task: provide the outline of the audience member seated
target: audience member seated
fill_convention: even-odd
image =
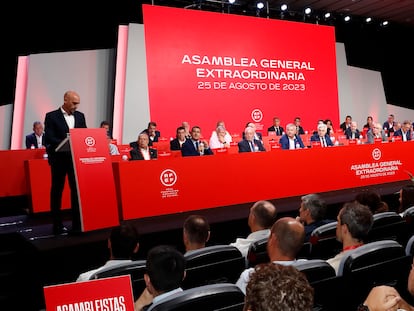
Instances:
[[[345,130],[344,134],[345,134],[347,139],[359,139],[361,135],[361,134],[357,127],[357,123],[356,121],[352,121],[349,127]]]
[[[278,117],[274,117],[273,120],[273,125],[269,127],[267,131],[268,131],[268,135],[270,135],[269,132],[274,132],[276,136],[280,136],[284,134],[284,129],[280,124],[280,118]]]
[[[254,129],[254,139],[259,140],[262,142],[263,141],[262,134],[263,133],[257,132],[256,131],[256,127],[255,123],[251,122],[249,122],[247,123],[245,128],[250,127]],[[242,136],[243,139],[245,139],[245,131],[243,131]]]
[[[327,134],[329,135],[333,135],[335,133],[332,122],[330,119],[326,119],[325,121],[324,119],[324,122],[327,126]]]
[[[296,117],[294,120],[294,124],[296,127],[296,131],[297,135],[301,135],[305,134],[305,132],[302,126],[301,125],[301,119],[300,117]]]
[[[414,205],[414,187],[413,183],[408,185],[404,186],[400,189],[399,194],[399,203],[400,203],[398,211],[402,217],[403,212]]]
[[[230,245],[237,247],[240,251],[244,257],[246,257],[250,246],[253,242],[260,240],[264,238],[268,238],[270,234],[270,229],[276,220],[277,214],[277,209],[270,201],[260,200],[253,204],[250,210],[248,218],[248,225],[250,229],[251,233],[245,238],[237,238],[235,242],[231,243]]]
[[[139,236],[138,232],[134,226],[128,223],[124,223],[112,229],[107,243],[110,255],[109,259],[104,265],[100,267],[80,274],[76,281],[85,281],[89,280],[92,275],[102,270],[122,264],[122,263],[131,262],[134,255],[138,252],[139,246]]]
[[[372,116],[368,116],[367,118],[367,122],[363,127],[364,131],[366,131],[366,133],[372,130],[374,123],[373,118]]]
[[[150,147],[149,146],[149,138],[147,134],[145,133],[139,133],[137,142],[129,143],[132,148],[130,151],[130,156],[131,156],[130,160],[147,160],[156,159],[157,157],[157,150]]]
[[[345,133],[345,131],[349,128],[350,128],[352,120],[352,116],[348,115],[347,115],[344,122],[340,124],[340,130],[341,128],[344,133]]]
[[[337,222],[337,228],[336,232],[337,240],[341,242],[343,246],[342,252],[341,252],[334,257],[327,260],[328,263],[333,266],[337,274],[341,260],[345,255],[347,251],[354,249],[364,244],[364,242],[373,223],[373,215],[369,208],[355,201],[346,203],[344,205],[338,213]]]
[[[313,298],[314,291],[304,274],[292,266],[287,266],[269,263],[257,265],[254,269],[246,289],[245,305],[244,310],[247,311],[309,311],[313,310],[314,301]]]
[[[297,218],[297,220],[304,224],[305,230],[305,242],[309,241],[311,234],[313,230],[320,226],[334,221],[325,218],[327,210],[327,206],[324,200],[317,194],[309,194],[301,197],[301,202],[299,211],[299,215]]]
[[[382,127],[380,123],[373,123],[373,127],[372,125],[371,131],[368,131],[367,136],[367,143],[374,143],[376,139],[380,139],[382,141],[388,141],[387,137],[383,131],[382,132]]]
[[[362,191],[357,194],[355,198],[356,201],[363,205],[364,205],[368,206],[373,214],[389,211],[388,204],[381,199],[380,195],[376,192],[372,190],[368,190],[366,191]]]
[[[388,120],[383,123],[383,129],[386,133],[389,138],[392,135],[390,134],[394,132],[395,121],[394,120],[394,115],[392,114],[390,114],[387,119]]]
[[[409,141],[412,139],[411,130],[411,122],[407,120],[405,120],[401,126],[401,128],[400,129],[395,131],[393,136],[396,137],[402,137],[402,141]]]
[[[100,124],[100,128],[104,128],[107,132],[107,134],[108,132],[110,137],[112,140],[112,130],[110,126],[110,122],[105,120],[102,120]]]
[[[255,130],[251,127],[247,126],[244,132],[244,136],[243,140],[239,141],[238,144],[238,150],[240,153],[245,152],[251,152],[266,151],[261,141],[261,140],[255,138]]]
[[[147,272],[144,276],[146,288],[141,295],[135,302],[134,309],[136,311],[146,310],[148,306],[157,304],[161,302],[166,298],[184,290],[180,287],[185,275],[185,260],[183,255],[177,250],[170,246],[160,245],[152,248],[148,253],[146,264]]]
[[[25,144],[27,149],[30,149],[45,148],[44,131],[44,127],[41,121],[35,121],[33,124],[33,133],[26,135],[25,140]]]
[[[198,126],[193,126],[191,132],[191,139],[187,139],[182,145],[182,146],[181,150],[182,156],[196,156],[209,155],[213,155],[213,153],[208,144],[206,140],[202,140],[200,139],[201,135],[201,128]]]
[[[319,123],[317,127],[317,133],[311,136],[310,142],[320,142],[321,147],[325,147],[332,146],[334,145],[331,140],[330,136],[327,133],[327,125],[323,123]]]
[[[303,245],[305,236],[304,226],[300,222],[293,218],[289,217],[284,217],[279,219],[273,224],[267,245],[267,250],[272,263],[284,265],[291,265],[296,262],[296,258]],[[250,279],[250,277],[254,272],[254,268],[248,268],[241,273],[240,277],[236,283],[236,284],[246,295],[246,287]]]
[[[414,307],[402,298],[395,288],[390,286],[383,285],[373,287],[365,300],[365,302],[359,306],[358,310],[371,311],[389,311],[387,310],[413,311]],[[414,298],[414,261],[413,263],[408,276],[407,287],[409,294]]]
[[[212,135],[211,135],[209,144],[211,149],[224,148],[230,148],[230,143],[232,142],[232,138],[230,134],[228,133],[223,125],[218,125],[215,131],[214,130]]]
[[[189,139],[191,138],[190,127],[189,123],[187,121],[183,121],[181,125],[181,126],[185,128],[185,136],[188,140]]]
[[[141,133],[145,133],[147,134],[149,138],[149,142],[148,145],[151,146],[153,145],[153,142],[158,142],[159,139],[161,134],[160,135],[160,131],[157,130],[157,126],[156,122],[150,121],[148,124],[147,128],[142,131]]]
[[[110,134],[108,130],[107,132],[107,136],[108,144],[110,155],[119,155],[120,153],[118,148],[117,145],[116,145],[112,143],[112,139]]]
[[[170,141],[170,150],[173,151],[179,151],[186,140],[186,131],[184,127],[182,126],[181,126],[176,129],[176,138]]]
[[[290,123],[286,125],[286,133],[281,137],[279,141],[281,148],[287,150],[292,149],[296,149],[305,148],[304,144],[300,136],[296,134],[297,132],[296,127],[294,124]]]
[[[190,215],[185,219],[183,226],[183,240],[185,248],[186,254],[192,251],[197,249],[204,248],[210,237],[210,227],[208,222],[206,218],[200,215]]]

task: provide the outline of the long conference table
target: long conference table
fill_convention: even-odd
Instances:
[[[216,150],[214,156],[183,157],[167,153],[156,160],[146,161],[125,161],[119,156],[112,157],[113,174],[116,188],[120,220],[127,220],[242,204],[264,199],[269,200],[298,196],[310,193],[318,193],[390,183],[409,180],[409,173],[414,173],[414,162],[411,157],[414,150],[414,141],[404,142],[399,141],[387,143],[361,144],[325,148],[317,147],[293,150],[283,150],[271,147],[267,152],[244,153],[238,154],[233,147],[227,153]],[[50,172],[47,161],[43,159],[44,150],[8,150],[0,152],[0,165],[3,177],[0,186],[0,197],[24,195],[31,195],[33,213],[49,211]],[[66,184],[63,201],[63,208],[69,208],[69,192]]]

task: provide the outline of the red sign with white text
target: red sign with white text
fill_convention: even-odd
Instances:
[[[134,305],[132,289],[130,275],[100,279],[82,282],[70,283],[44,287],[44,292],[46,307],[46,311],[68,311],[72,310],[97,311],[134,311]]]
[[[408,172],[414,173],[414,163],[412,159],[411,151],[414,146],[414,142],[405,142],[355,145],[321,148],[313,148],[290,150],[275,149],[275,151],[194,157],[172,158],[165,161],[136,161],[115,163],[114,168],[119,185],[123,219],[133,219],[210,208],[246,203],[266,199],[276,199],[299,196],[310,193],[319,193],[400,181],[409,179]],[[254,182],[254,192],[245,187],[250,187],[247,180]],[[276,187],[274,185],[275,178],[283,180],[282,184]],[[329,182],[320,182],[321,178],[328,178]],[[136,197],[141,198],[138,208]]]
[[[78,186],[78,191],[81,214],[82,230],[87,231],[115,226],[119,224],[117,203],[115,186],[112,167],[112,159],[110,155],[106,133],[105,129],[100,128],[90,129],[82,129],[76,128],[70,130],[70,139],[72,155]]]
[[[315,128],[319,119],[331,119],[334,125],[339,123],[339,116],[334,27],[304,23],[175,8],[150,5],[143,5],[148,82],[151,120],[156,121],[163,135],[174,136],[176,128],[183,121],[188,121],[192,125],[199,125],[205,134],[214,129],[217,120],[224,120],[229,133],[242,133],[247,122],[254,122],[258,130],[266,134],[274,116],[280,117],[282,124],[292,123],[295,117],[301,117],[304,129],[310,131]]]

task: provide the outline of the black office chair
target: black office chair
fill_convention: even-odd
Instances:
[[[259,240],[252,243],[249,248],[247,255],[247,263],[248,267],[253,267],[261,263],[266,263],[271,262],[267,252],[267,244],[268,238],[264,238]],[[308,259],[311,253],[311,248],[312,246],[310,242],[305,242],[302,247],[297,256],[298,259]]]
[[[309,258],[312,259],[323,259],[325,260],[333,257],[337,254],[342,251],[342,245],[336,238],[336,232],[337,220],[323,225],[315,229],[311,234],[310,241],[311,245],[311,252]]]
[[[414,235],[412,235],[409,239],[407,243],[406,242],[405,252],[407,256],[414,256]]]
[[[393,240],[381,240],[365,244],[355,249],[346,252],[344,257],[341,259],[337,275],[342,278],[344,288],[343,295],[340,301],[347,305],[348,310],[355,310],[358,304],[362,302],[370,291],[372,287],[379,285],[387,285],[395,287],[399,291],[404,292],[406,288],[407,277],[410,269],[412,258],[406,255],[404,246]]]
[[[138,298],[146,287],[144,278],[144,274],[146,271],[146,260],[138,260],[130,262],[122,263],[118,265],[101,270],[91,275],[90,280],[125,275],[130,275],[134,299],[135,300]]]
[[[366,242],[371,242],[381,240],[394,240],[398,242],[403,245],[407,243],[409,236],[408,228],[407,223],[398,213],[394,212],[383,212],[372,215],[374,219],[372,228],[369,232],[367,237]]]
[[[414,233],[414,206],[408,208],[403,212],[402,217],[406,223],[409,236],[413,235]]]
[[[219,284],[210,284],[185,290],[166,298],[158,304],[149,307],[147,311],[184,311],[205,310],[212,311],[216,310],[225,311],[242,311],[244,306],[244,294],[235,284],[225,283],[221,283]]]
[[[229,245],[214,245],[192,251],[184,255],[186,262],[186,276],[183,281],[182,288],[186,289],[199,286],[216,283],[235,283],[238,279],[241,273],[245,268],[246,262],[240,251],[236,247]]]
[[[293,263],[293,266],[297,268],[297,269],[305,274],[310,284],[314,283],[314,282],[333,277],[337,276],[336,275],[335,269],[328,263],[324,260],[318,259],[312,259],[310,260],[300,260]]]

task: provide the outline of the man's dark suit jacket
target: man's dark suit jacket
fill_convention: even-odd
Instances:
[[[347,139],[352,139],[352,133],[351,128],[347,128],[344,133],[345,134]],[[355,134],[355,139],[359,139],[360,136],[360,132],[357,128]]]
[[[297,135],[301,135],[305,134],[305,132],[302,126],[298,126],[297,129],[298,127],[297,134]]]
[[[246,140],[244,139],[239,142],[238,143],[238,150],[240,153],[245,152],[252,152],[251,149],[249,142]],[[255,145],[258,147],[259,151],[266,151],[263,145],[260,140],[254,139],[253,141],[254,145]]]
[[[147,145],[152,146],[153,141],[154,142],[158,142],[159,140],[160,135],[160,131],[156,130],[155,132],[155,136],[153,140],[152,141],[150,137],[149,140],[149,144]],[[148,129],[144,129],[141,133],[146,133],[149,137],[149,133]]]
[[[45,137],[45,143],[48,155],[48,159],[49,163],[53,163],[56,157],[55,149],[60,143],[63,140],[67,137],[67,133],[69,133],[69,128],[60,107],[58,109],[47,113],[45,117]],[[76,110],[73,115],[75,120],[75,128],[86,128],[86,122],[84,114]],[[65,152],[61,152],[58,154],[66,154]]]
[[[183,156],[200,156],[200,153],[196,149],[191,139],[187,139],[183,144],[181,148],[182,157]],[[205,149],[204,150],[204,155],[213,155],[213,151],[209,148]]]
[[[281,146],[282,149],[289,149],[289,139],[287,135],[285,134],[280,138],[279,142]],[[298,142],[300,146],[302,148],[304,148],[305,147],[303,142],[300,136],[299,135],[295,135],[295,147]]]
[[[401,129],[400,129],[396,131],[395,131],[393,136],[399,136],[403,137],[403,134]],[[410,141],[411,139],[411,130],[409,130],[406,135],[407,139],[407,141]]]
[[[131,156],[130,160],[144,160],[144,158],[139,148],[132,148],[134,149],[130,150],[130,156]],[[149,148],[150,158],[152,159],[156,159],[157,157],[157,150],[152,148]]]
[[[170,141],[170,150],[174,151],[181,150],[181,146],[178,139],[176,138]]]
[[[331,140],[329,135],[326,134],[324,137],[325,137],[325,139],[327,146],[332,146],[334,145]],[[313,142],[320,142],[320,137],[317,133],[316,135],[312,135],[310,141]]]
[[[386,133],[388,137],[390,137],[390,133],[393,133],[394,131],[394,124],[396,122],[393,122],[393,123],[390,127],[390,125],[387,121],[383,123],[383,129],[387,131]]]
[[[272,126],[268,128],[268,132],[276,132],[277,137],[278,136],[281,136],[284,132],[284,128],[280,126],[279,127],[279,133],[277,133],[275,126]]]
[[[31,133],[31,134],[26,135],[25,142],[27,150],[28,149],[30,149],[33,144],[34,148],[38,148],[38,145],[36,135],[35,133]],[[42,145],[46,147],[45,139],[43,133],[42,144]]]
[[[347,128],[346,122],[344,122],[340,124],[340,127],[344,133],[349,127],[349,125]]]

